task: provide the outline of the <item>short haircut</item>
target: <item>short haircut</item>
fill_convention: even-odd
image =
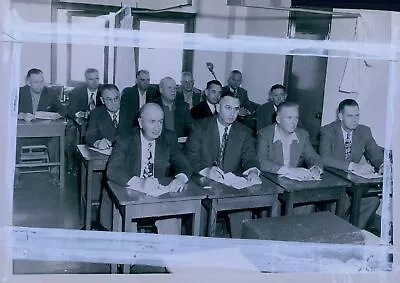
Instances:
[[[27,77],[28,79],[31,75],[36,74],[41,74],[43,73],[42,70],[41,70],[37,68],[34,68],[30,69],[27,73],[26,79]]]
[[[142,69],[138,71],[136,75],[136,78],[138,78],[141,73],[145,74],[149,74],[149,71],[144,69]]]
[[[119,93],[119,90],[117,86],[113,84],[105,84],[101,86],[100,91],[102,97],[104,92],[104,91],[108,90],[109,91],[115,91]]]
[[[222,98],[227,96],[238,99],[240,100],[240,98],[238,94],[236,92],[236,94],[231,91],[228,89],[224,89],[223,91],[222,89],[221,98],[222,100]]]
[[[84,74],[85,76],[85,78],[88,74],[93,73],[99,73],[97,69],[93,68],[90,68],[86,69]]]
[[[164,112],[163,108],[157,103],[151,102],[147,103],[146,103],[141,107],[139,108],[138,117],[138,118],[142,118],[143,113],[146,108],[150,105],[158,106],[161,111]]]
[[[293,107],[299,108],[299,104],[294,102],[286,101],[282,103],[277,106],[277,113],[279,113],[283,110],[281,109]]]
[[[181,77],[188,76],[190,76],[193,80],[193,76],[192,72],[187,71],[183,71],[185,72],[182,72]]]
[[[218,80],[210,80],[212,81],[208,81],[206,87],[208,89],[209,89],[211,85],[218,85],[222,87],[222,85],[220,81]]]
[[[159,87],[161,88],[166,80],[173,80],[175,83],[175,80],[171,77],[167,76],[167,77],[162,78],[159,83]]]
[[[343,113],[345,107],[348,106],[354,106],[359,107],[358,103],[353,99],[346,99],[344,100],[339,103],[338,110],[339,113]]]
[[[271,87],[270,92],[273,92],[274,90],[281,89],[285,92],[286,92],[286,90],[285,86],[284,86],[280,84],[275,84]]]
[[[241,76],[242,76],[242,74],[239,70],[235,69],[236,70],[232,70],[230,74],[230,76],[235,75],[233,74],[237,74]]]

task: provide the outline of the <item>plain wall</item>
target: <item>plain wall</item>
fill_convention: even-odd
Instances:
[[[336,119],[336,113],[339,102],[347,98],[355,99],[360,104],[360,123],[364,124],[370,127],[373,135],[379,145],[383,146],[385,141],[386,126],[386,114],[388,90],[389,66],[388,62],[369,60],[368,63],[373,65],[371,68],[361,68],[360,73],[360,85],[358,94],[338,92],[345,68],[346,63],[346,59],[339,58],[328,58],[322,124],[323,125],[328,124]],[[368,41],[386,43],[390,41],[391,37],[391,12],[375,11],[362,11],[361,13],[369,30]],[[331,31],[331,40],[352,40],[356,21],[355,19],[333,19]],[[355,72],[349,76],[351,80],[355,80],[359,73]]]

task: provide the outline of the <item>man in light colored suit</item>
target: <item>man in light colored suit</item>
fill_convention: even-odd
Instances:
[[[359,125],[359,107],[356,101],[352,99],[346,99],[339,103],[338,112],[338,120],[324,126],[321,131],[321,138],[319,151],[324,160],[325,165],[345,171],[354,171],[363,174],[373,173],[375,171],[383,174],[383,149],[377,145],[372,135],[370,128],[364,125]],[[379,205],[379,197],[369,197],[361,199],[360,217],[359,228],[364,228],[371,217],[375,212]],[[350,207],[350,202],[347,197],[347,202],[346,207]],[[363,155],[368,162],[362,162]]]

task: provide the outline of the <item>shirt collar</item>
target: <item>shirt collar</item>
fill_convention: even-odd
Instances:
[[[153,145],[155,144],[155,140],[151,141],[148,141],[144,136],[142,132],[142,130],[140,130],[140,134],[142,147],[142,149],[144,145],[146,146],[149,144],[147,143],[152,143]],[[154,149],[154,146],[153,147]]]
[[[223,134],[225,130],[225,126],[220,123],[217,117],[217,124],[219,131],[219,132]],[[228,134],[229,134],[232,124],[231,123],[228,127]]]
[[[148,90],[144,90],[144,91],[138,88],[138,91],[139,95],[143,95],[142,96],[146,95],[147,91]]]
[[[275,126],[274,132],[274,136],[273,143],[278,142],[276,141],[281,141],[283,144],[283,141],[281,133],[277,124]],[[294,141],[300,142],[299,141],[297,134],[294,132],[290,134],[289,134],[287,138],[287,140],[290,144]]]
[[[341,127],[341,128],[344,140],[348,139],[347,138],[347,136],[348,132],[344,130],[342,126]],[[350,140],[352,137],[353,131],[351,131],[349,132],[350,136]]]
[[[107,111],[110,116],[112,120],[115,113],[116,115],[117,113],[117,119],[119,119],[119,109],[117,112],[113,113],[108,110]]]
[[[211,104],[207,99],[206,101],[212,113],[215,113],[215,109],[214,104]]]
[[[277,111],[277,107],[273,102],[273,106],[276,113]]]
[[[174,111],[175,109],[175,103],[176,102],[172,103],[171,107],[164,103],[163,99],[162,101],[163,107],[169,109],[169,111]]]

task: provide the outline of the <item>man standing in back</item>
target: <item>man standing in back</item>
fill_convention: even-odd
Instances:
[[[197,105],[192,108],[191,111],[191,115],[193,119],[198,120],[203,118],[212,116],[217,114],[217,105],[220,99],[222,90],[222,86],[220,82],[217,80],[214,80],[207,82],[207,86],[205,91],[206,97],[206,99],[201,102]]]
[[[269,101],[264,104],[259,106],[257,110],[257,130],[261,129],[276,122],[276,114],[278,106],[282,103],[286,101],[287,97],[286,89],[283,85],[279,84],[274,84],[271,88],[269,92]]]
[[[176,94],[176,101],[182,102],[186,102],[189,106],[189,109],[199,104],[202,100],[202,94],[200,90],[194,87],[194,83],[193,74],[190,72],[183,72],[182,74],[181,81],[181,85],[179,89]]]

